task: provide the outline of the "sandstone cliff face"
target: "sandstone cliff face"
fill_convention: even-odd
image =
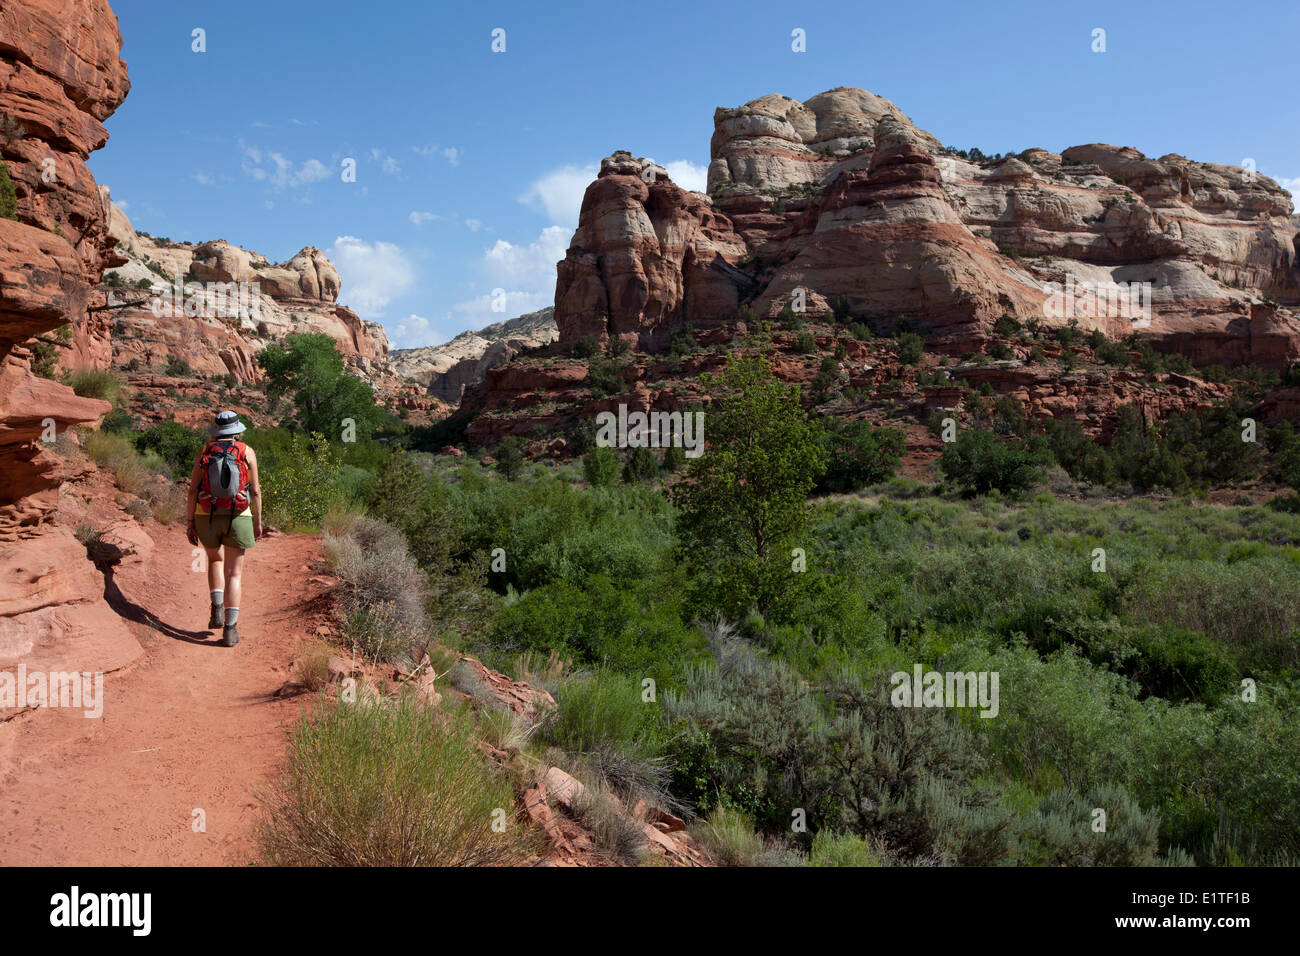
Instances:
[[[466,387],[482,381],[488,370],[509,361],[523,350],[543,346],[555,341],[558,335],[552,306],[476,331],[466,331],[444,344],[390,352],[390,361],[395,374],[424,388],[428,394],[453,405],[458,404]]]
[[[31,374],[28,351],[19,344],[67,323],[86,324],[87,306],[103,301],[92,290],[103,268],[118,263],[99,191],[85,164],[90,152],[103,146],[108,136],[101,124],[123,100],[129,87],[116,18],[104,0],[7,0],[0,8],[0,148],[17,196],[17,221],[0,220],[0,543],[0,666],[8,668],[20,662],[35,670],[109,671],[124,665],[140,654],[140,646],[102,600],[103,581],[71,532],[51,525],[64,475],[48,441],[71,424],[93,422],[109,410],[108,403],[77,397],[70,388]]]
[[[90,153],[108,139],[102,123],[122,101],[129,87],[125,65],[118,57],[122,41],[115,17],[104,0],[32,0],[0,6],[0,148],[17,196],[17,221],[0,219],[0,477],[0,539],[31,534],[55,507],[60,474],[39,439],[70,424],[94,421],[109,409],[106,403],[78,398],[67,387],[34,378],[29,369],[29,353],[18,344],[85,316],[102,268],[117,261],[97,186],[85,165]]]
[[[556,320],[561,343],[570,344],[589,334],[603,341],[614,335],[644,349],[666,345],[671,330],[682,325],[690,316],[728,318],[736,312],[745,278],[732,264],[746,249],[726,218],[715,213],[708,198],[682,189],[672,182],[665,171],[621,151],[604,160],[598,178],[586,191],[577,229],[565,260],[559,264],[556,291]]]
[[[116,323],[76,337],[78,350],[65,358],[69,364],[91,358],[90,365],[123,369],[165,365],[170,358],[184,359],[198,375],[233,375],[244,384],[261,380],[255,357],[268,342],[292,333],[317,332],[331,336],[353,371],[379,389],[396,389],[399,384],[387,365],[388,341],[382,325],[364,320],[336,302],[340,288],[339,272],[318,248],[307,246],[285,263],[274,264],[261,255],[220,239],[196,244],[159,239],[136,232],[127,216],[111,202],[107,187],[99,187],[108,212],[110,233],[122,261],[105,276],[119,280],[123,288],[112,293],[111,302],[126,305],[112,310]],[[247,284],[241,290],[220,289],[231,284]],[[193,294],[192,283],[203,285],[199,295]]]
[[[655,349],[681,324],[705,327],[732,319],[741,302],[765,316],[779,309],[797,287],[821,306],[843,298],[855,318],[889,323],[905,314],[940,348],[958,355],[977,349],[1000,314],[1100,329],[1113,337],[1137,330],[1163,349],[1185,352],[1193,361],[1278,366],[1300,360],[1298,232],[1290,198],[1272,179],[1234,167],[1197,163],[1172,153],[1153,161],[1132,148],[1092,143],[1057,154],[1034,148],[996,162],[969,162],[917,127],[893,103],[862,90],[839,88],[801,102],[773,94],[715,114],[707,197],[683,192],[657,173],[648,184],[639,161],[623,151],[608,158],[588,190],[575,239],[557,272],[556,321],[563,348],[585,335],[620,336]],[[1103,299],[1120,287],[1148,305],[1139,318]],[[1066,287],[1085,291],[1065,298],[1058,293]]]

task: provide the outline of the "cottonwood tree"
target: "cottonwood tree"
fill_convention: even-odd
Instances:
[[[792,570],[791,548],[807,545],[802,536],[810,517],[807,496],[827,467],[820,426],[810,421],[800,405],[798,388],[778,381],[762,354],[733,355],[720,378],[702,376],[702,385],[716,398],[705,418],[707,449],[701,457],[689,461],[684,479],[669,492],[680,513],[678,526],[683,556],[692,567],[704,604],[735,618],[752,607],[767,615],[785,610],[805,575]]]

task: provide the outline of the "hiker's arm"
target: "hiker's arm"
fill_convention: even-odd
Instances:
[[[254,536],[259,539],[262,535],[262,500],[257,460],[255,453],[250,448],[247,453],[247,457],[249,468],[249,500],[254,526]]]

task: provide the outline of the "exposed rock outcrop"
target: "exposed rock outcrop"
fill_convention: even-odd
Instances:
[[[32,374],[29,351],[20,344],[68,323],[85,323],[88,307],[103,302],[93,289],[104,267],[122,261],[114,252],[104,205],[85,160],[108,139],[102,123],[122,101],[129,87],[116,18],[104,0],[24,0],[0,5],[0,149],[17,198],[16,221],[0,218],[0,542],[0,667],[24,666],[29,673],[105,672],[125,665],[140,653],[140,646],[103,601],[104,580],[87,559],[86,548],[65,529],[50,525],[64,474],[50,446],[56,434],[71,424],[93,422],[110,409],[108,403],[77,397],[70,388]],[[13,704],[6,704],[0,720],[14,716]]]
[[[679,327],[690,317],[731,317],[738,307],[745,278],[732,264],[746,249],[726,218],[715,213],[708,198],[675,185],[664,170],[621,150],[603,160],[599,176],[585,193],[578,226],[566,256],[558,267],[555,316],[561,343],[572,344],[588,334],[603,342],[613,335],[645,349],[665,346],[672,329]]]
[[[488,370],[510,360],[524,350],[543,346],[555,341],[558,335],[552,306],[542,310],[491,325],[477,331],[465,331],[445,344],[392,351],[389,356],[394,373],[402,378],[423,386],[427,393],[442,401],[455,404],[459,402],[466,387],[482,381]]]
[[[129,88],[125,65],[118,57],[122,41],[115,17],[104,0],[30,0],[0,6],[0,147],[17,199],[16,221],[0,218],[0,473],[0,538],[31,535],[52,510],[52,493],[61,478],[42,445],[69,424],[94,421],[109,409],[106,403],[78,398],[68,387],[36,378],[29,369],[30,353],[18,344],[85,317],[87,306],[98,302],[93,288],[104,266],[118,262],[97,187],[85,164],[90,154],[108,139],[102,123],[121,102]]]
[[[274,264],[258,253],[247,251],[222,239],[195,244],[162,239],[136,232],[127,216],[111,202],[107,187],[100,187],[114,241],[124,260],[106,276],[121,288],[112,293],[112,302],[128,304],[113,311],[116,318],[107,347],[113,367],[164,366],[169,359],[183,359],[198,375],[231,375],[244,384],[261,380],[255,357],[267,343],[292,333],[317,332],[331,336],[353,372],[381,389],[395,390],[401,385],[388,366],[388,341],[382,325],[361,319],[355,312],[337,303],[341,282],[336,268],[318,248],[307,246],[283,264]]]
[[[1152,160],[1133,148],[1090,143],[1056,153],[1036,148],[995,161],[966,159],[917,127],[892,103],[863,90],[838,88],[801,102],[775,94],[715,113],[707,198],[686,192],[624,151],[607,158],[587,191],[577,232],[557,274],[556,318],[562,348],[585,336],[620,336],[645,348],[660,348],[672,330],[688,323],[702,328],[732,320],[743,303],[768,316],[798,288],[817,303],[840,303],[855,319],[890,323],[904,314],[939,348],[958,355],[977,349],[1001,314],[1062,326],[1072,319],[1115,338],[1137,330],[1162,350],[1184,352],[1195,362],[1277,367],[1300,360],[1300,266],[1297,259],[1297,219],[1286,191],[1255,171],[1191,161],[1174,153]]]

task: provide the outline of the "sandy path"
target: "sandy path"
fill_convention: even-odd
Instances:
[[[78,711],[43,709],[4,727],[7,772],[0,784],[0,865],[212,865],[245,863],[253,857],[252,825],[258,814],[254,790],[274,776],[284,759],[284,731],[299,715],[304,698],[281,700],[272,695],[290,677],[297,650],[327,611],[327,582],[319,576],[319,540],[306,536],[272,535],[247,554],[240,621],[241,643],[234,648],[219,647],[220,631],[207,631],[207,577],[191,570],[191,551],[182,534],[154,526],[155,548],[147,561],[119,569],[106,596],[140,640],[146,654],[135,664],[104,679],[104,714],[88,720]],[[193,830],[194,809],[205,811],[206,833]]]

